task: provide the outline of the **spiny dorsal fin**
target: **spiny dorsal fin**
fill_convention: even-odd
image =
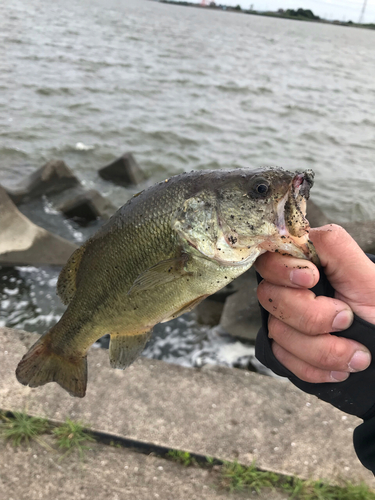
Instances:
[[[57,284],[57,293],[65,305],[68,305],[74,296],[76,291],[76,282],[77,272],[81,262],[84,253],[87,245],[83,245],[76,250],[75,250],[60,273]]]
[[[139,357],[151,335],[152,331],[147,332],[134,335],[121,335],[111,334],[111,337],[109,349],[109,354],[111,367],[115,368],[124,369],[130,365]]]

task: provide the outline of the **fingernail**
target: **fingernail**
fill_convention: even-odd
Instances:
[[[348,365],[350,370],[354,372],[362,371],[366,369],[370,365],[371,361],[371,357],[370,353],[365,351],[360,350],[355,352]]]
[[[336,371],[332,371],[330,374],[331,378],[333,382],[341,382],[345,380],[349,377],[349,373],[345,372]]]
[[[348,310],[344,310],[338,313],[334,319],[332,325],[332,331],[339,331],[347,329],[352,323],[354,318],[353,313],[350,309]]]
[[[290,280],[293,284],[307,288],[311,288],[313,286],[314,282],[314,275],[313,270],[307,267],[306,268],[300,269],[293,269],[290,274]]]

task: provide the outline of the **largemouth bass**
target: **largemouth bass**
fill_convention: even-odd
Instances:
[[[111,335],[109,355],[111,367],[125,369],[141,354],[155,324],[171,320],[192,309],[201,301],[226,285],[250,268],[258,256],[267,251],[278,251],[298,257],[317,261],[316,253],[308,238],[309,224],[305,217],[305,207],[313,181],[312,171],[294,173],[277,168],[264,168],[255,170],[242,169],[192,172],[175,176],[134,196],[92,237],[72,254],[58,279],[57,292],[67,308],[60,321],[38,340],[21,360],[16,371],[17,378],[22,384],[36,387],[54,381],[74,396],[83,397],[86,391],[87,379],[87,351],[94,342],[106,333]]]

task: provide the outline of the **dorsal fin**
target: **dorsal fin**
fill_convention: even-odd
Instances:
[[[60,273],[57,284],[57,293],[65,305],[68,305],[74,296],[76,291],[76,282],[77,272],[81,262],[84,253],[87,245],[83,245],[76,250],[75,250]]]

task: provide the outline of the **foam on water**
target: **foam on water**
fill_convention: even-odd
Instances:
[[[75,146],[75,150],[80,151],[89,151],[95,148],[93,147],[95,146],[85,145],[85,144],[81,142],[77,142]]]

